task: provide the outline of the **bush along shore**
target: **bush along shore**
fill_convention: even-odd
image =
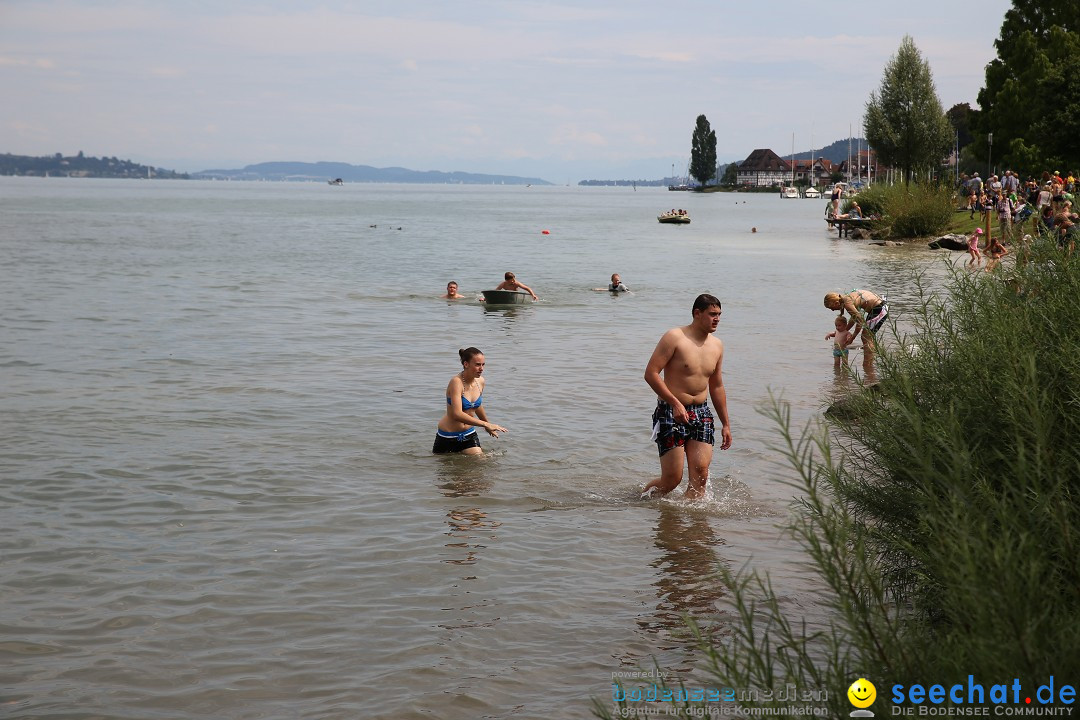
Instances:
[[[790,523],[823,587],[819,600],[831,620],[816,628],[805,624],[797,605],[777,599],[764,572],[717,570],[733,601],[727,637],[703,644],[717,688],[827,690],[827,698],[813,703],[830,717],[847,716],[853,709],[846,690],[858,678],[868,678],[878,689],[871,709],[879,717],[920,713],[921,708],[969,712],[974,705],[996,705],[1007,714],[1046,713],[1073,704],[1080,673],[1080,324],[1073,320],[1080,291],[1080,263],[1049,241],[1035,240],[1026,262],[1000,266],[990,273],[954,271],[945,292],[922,292],[911,335],[887,338],[877,366],[880,383],[856,392],[838,411],[800,433],[792,432],[784,403],[775,402],[769,412],[775,417],[794,471],[798,508]],[[596,715],[613,718],[650,702],[596,702]],[[777,695],[741,706],[792,706]],[[945,689],[934,699],[928,693],[935,684]],[[694,702],[673,703],[685,714]]]
[[[954,218],[956,202],[955,194],[952,189],[944,186],[913,183],[909,185],[896,185],[876,184],[864,189],[855,197],[844,201],[841,206],[841,213],[850,213],[853,201],[858,202],[863,216],[877,218],[870,225],[872,236],[881,239],[900,239],[923,238],[937,234],[949,227]]]

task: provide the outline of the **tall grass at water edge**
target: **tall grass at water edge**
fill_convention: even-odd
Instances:
[[[954,218],[956,202],[952,188],[929,184],[893,185],[877,184],[861,191],[855,199],[859,203],[864,216],[881,215],[881,224],[889,237],[900,238],[925,237],[942,232]],[[842,212],[849,212],[851,200],[845,202]]]
[[[955,271],[944,294],[930,294],[915,277],[922,301],[914,317],[905,318],[916,328],[878,357],[879,384],[861,390],[821,422],[795,435],[784,403],[776,401],[767,412],[774,416],[797,479],[798,509],[791,524],[824,588],[822,595],[833,620],[813,630],[782,608],[764,572],[717,570],[733,599],[729,636],[704,646],[712,676],[725,687],[828,689],[829,717],[846,716],[851,709],[844,692],[856,678],[866,677],[878,686],[877,717],[890,714],[892,684],[966,684],[969,674],[986,688],[1019,679],[1028,693],[1054,676],[1059,685],[1080,680],[1080,324],[1075,317],[1080,290],[1080,260],[1067,258],[1048,242],[1037,242],[1028,264],[1000,268],[991,273]]]

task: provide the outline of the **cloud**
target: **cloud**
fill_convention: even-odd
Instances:
[[[187,76],[187,71],[181,68],[166,66],[148,67],[147,72],[151,77],[162,78],[177,78]]]
[[[53,60],[46,58],[24,58],[0,56],[0,67],[32,68],[46,70],[51,70],[55,68],[56,64]]]
[[[630,53],[634,56],[647,60],[658,60],[663,62],[682,63],[688,63],[693,62],[694,58],[689,52],[658,51],[648,52],[642,52]]]
[[[572,146],[605,147],[609,144],[606,137],[595,131],[584,131],[573,125],[563,125],[556,128],[549,136],[549,143],[556,146]]]

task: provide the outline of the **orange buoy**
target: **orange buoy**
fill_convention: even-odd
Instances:
[[[542,229],[542,234],[546,235],[550,234],[550,231],[546,229],[544,229],[543,231]]]

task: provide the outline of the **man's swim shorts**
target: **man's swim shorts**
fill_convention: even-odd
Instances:
[[[653,426],[652,439],[656,442],[660,457],[675,447],[684,447],[688,439],[714,445],[714,418],[711,409],[707,403],[686,406],[689,417],[688,424],[679,424],[674,421],[673,410],[667,403],[659,400],[652,416]]]

